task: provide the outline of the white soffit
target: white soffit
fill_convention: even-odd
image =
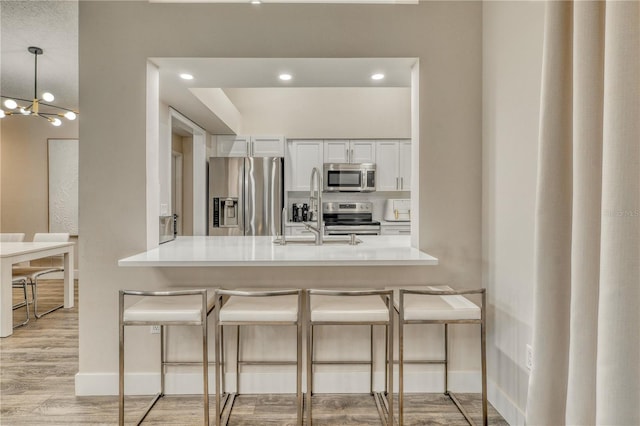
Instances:
[[[417,58],[159,58],[155,57],[148,59],[158,67],[160,75],[160,96],[161,100],[179,111],[210,132],[222,134],[234,132],[238,121],[235,112],[224,119],[216,115],[216,107],[207,100],[212,96],[221,93],[220,89],[239,88],[344,88],[354,87],[365,88],[399,87],[408,88],[411,84],[411,70]],[[287,72],[293,76],[292,80],[284,82],[278,79],[279,74]],[[370,79],[373,73],[385,73],[385,79],[376,81]],[[194,80],[183,80],[178,76],[182,73],[188,73],[194,76]]]

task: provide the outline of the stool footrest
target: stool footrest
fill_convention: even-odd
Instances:
[[[257,361],[238,361],[238,364],[243,365],[297,365],[297,361],[259,361],[255,360]]]
[[[372,363],[373,362],[372,360],[360,361],[354,360],[356,361],[322,361],[314,360],[313,363],[314,365],[318,364],[319,365],[368,365]]]

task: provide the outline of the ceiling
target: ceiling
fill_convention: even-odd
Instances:
[[[175,108],[211,133],[226,133],[224,123],[210,113],[216,108],[208,102],[207,90],[219,88],[228,89],[226,93],[230,100],[234,102],[234,95],[243,89],[260,88],[279,88],[286,89],[306,87],[409,87],[411,83],[411,68],[415,62],[415,58],[149,58],[158,67],[160,76],[160,99]],[[284,72],[291,74],[293,79],[283,82],[277,77]],[[373,73],[384,73],[386,78],[376,81],[370,78]],[[182,73],[188,73],[194,76],[194,80],[183,80],[178,76]]]
[[[234,88],[236,93],[243,88],[346,87],[410,87],[410,70],[415,62],[415,58],[150,58],[160,69],[160,95],[162,100],[181,112],[212,133],[221,128],[221,120],[213,115],[203,94],[210,88]],[[73,109],[80,109],[78,91],[78,1],[0,1],[0,36],[1,44],[0,69],[1,73],[0,86],[2,95],[29,99],[33,96],[34,55],[26,51],[29,46],[40,46],[45,52],[38,57],[38,92],[49,91],[56,96],[54,104]],[[293,79],[285,83],[277,78],[283,72],[292,73]],[[369,76],[378,72],[386,74],[384,80],[374,81]],[[179,74],[184,72],[194,75],[194,79],[189,81],[180,79]],[[233,93],[227,95],[232,98]]]
[[[38,92],[50,91],[55,97],[54,104],[74,109],[78,107],[78,3],[74,1],[4,1],[0,2],[0,70],[1,74],[0,87],[2,95],[30,99],[34,94],[34,55],[28,52],[27,48],[32,45],[42,48],[44,53],[38,56]]]

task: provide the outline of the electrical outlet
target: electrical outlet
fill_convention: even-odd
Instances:
[[[532,370],[533,364],[533,353],[532,346],[528,344],[526,346],[526,358],[525,363],[528,370]]]
[[[160,326],[158,325],[152,325],[150,328],[150,333],[153,334],[160,334]]]

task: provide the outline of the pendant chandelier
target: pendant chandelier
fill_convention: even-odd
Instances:
[[[65,118],[68,120],[75,120],[79,112],[75,110],[54,105],[49,103],[54,101],[54,96],[49,92],[42,93],[39,99],[38,94],[37,65],[38,55],[43,55],[43,49],[32,46],[27,50],[34,55],[35,62],[34,71],[34,94],[32,99],[26,99],[15,97],[9,97],[0,95],[3,100],[3,109],[0,109],[0,118],[12,115],[37,116],[47,120],[54,126],[60,126],[62,122],[61,118]]]

